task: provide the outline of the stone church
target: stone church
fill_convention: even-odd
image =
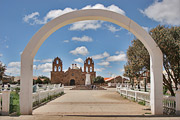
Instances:
[[[53,67],[52,66],[51,77],[51,82],[52,84],[56,84],[61,83],[65,85],[85,85],[86,75],[88,73],[90,74],[91,84],[93,84],[93,80],[96,76],[96,72],[94,70],[94,60],[93,62],[92,58],[88,57],[84,62],[84,70],[83,72],[82,67],[78,68],[76,64],[72,64],[72,65],[71,69],[70,66],[67,71],[63,71],[63,65],[62,60],[58,57],[56,57],[53,61],[52,65]]]

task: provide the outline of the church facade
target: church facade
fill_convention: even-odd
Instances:
[[[51,82],[52,84],[56,84],[61,83],[65,85],[85,85],[86,75],[88,73],[90,74],[91,84],[93,84],[93,80],[96,76],[96,72],[94,70],[94,60],[93,62],[92,58],[88,57],[84,62],[84,72],[81,67],[79,69],[76,64],[72,64],[72,65],[71,69],[70,66],[67,71],[63,71],[63,65],[62,60],[58,57],[56,57],[53,61],[52,65],[51,78]]]

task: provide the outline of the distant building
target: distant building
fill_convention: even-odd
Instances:
[[[16,82],[20,82],[20,76],[15,76],[13,81]],[[33,80],[37,80],[39,78],[37,76],[33,76]]]
[[[122,77],[120,76],[115,76],[117,77],[105,78],[104,77],[104,81],[107,83],[111,82],[112,83],[122,83]]]
[[[14,78],[13,76],[3,75],[2,80],[3,85],[4,84],[13,82]]]
[[[84,71],[82,71],[82,68],[77,67],[77,65],[76,64],[72,64],[72,67],[67,70],[68,71],[63,71],[63,64],[61,59],[57,57],[56,57],[53,62],[52,64],[53,68],[52,66],[51,77],[51,82],[52,84],[56,84],[61,83],[65,85],[85,85],[86,74],[88,73],[90,74],[91,84],[93,83],[93,80],[96,76],[96,72],[94,70],[94,60],[93,62],[92,58],[88,57],[84,62]]]
[[[104,78],[105,83],[107,83],[109,87],[112,86],[114,86],[115,87],[117,83],[122,83],[123,82],[123,78],[120,76],[115,76],[117,77]]]
[[[141,84],[139,85],[144,86],[145,83],[144,83],[146,80],[146,84],[149,83],[150,83],[150,71],[146,71],[141,73],[139,78],[137,79],[136,77],[132,78],[134,79],[134,85],[136,85]]]

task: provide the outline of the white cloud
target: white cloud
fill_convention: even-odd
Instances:
[[[115,54],[120,54],[120,51],[116,51]]]
[[[69,41],[70,40],[65,40],[62,42],[68,43]]]
[[[149,28],[147,27],[142,26],[142,28],[148,32],[149,32]]]
[[[6,48],[9,48],[8,44],[7,46],[6,44]]]
[[[113,33],[121,30],[121,28],[119,28],[119,29],[115,27],[112,25],[110,25],[106,24],[106,28],[107,27],[109,31],[113,32]]]
[[[19,62],[10,62],[8,65],[8,67],[19,67],[20,69],[21,63]]]
[[[53,70],[51,69],[43,69],[42,72],[48,72],[48,73]]]
[[[129,30],[127,33],[127,35],[131,36],[132,35],[133,35]]]
[[[83,31],[88,29],[92,29],[95,30],[101,27],[103,25],[100,25],[104,22],[103,21],[93,20],[85,20],[87,21],[82,21],[71,24],[73,25],[68,29],[71,30],[79,30]],[[85,7],[81,9],[103,9],[113,11],[119,13],[123,15],[125,15],[125,12],[117,6],[113,5],[106,7],[104,5],[100,4],[97,4],[93,6],[89,5],[88,5]],[[111,28],[110,30],[117,30],[112,28]]]
[[[123,67],[121,70],[120,68],[120,72],[124,72],[125,71]]]
[[[93,40],[91,37],[87,36],[83,35],[85,36],[79,37],[72,37],[73,42],[74,41],[87,42],[92,42]]]
[[[93,59],[102,59],[106,57],[109,57],[109,53],[105,52],[104,53],[92,56]]]
[[[20,71],[21,63],[19,62],[10,62],[7,67],[7,70],[5,72],[6,74],[15,75],[20,75]]]
[[[41,59],[43,60],[34,59],[34,62],[39,62],[43,63],[52,62],[54,60],[52,59]]]
[[[35,12],[28,15],[25,15],[23,18],[24,22],[29,23],[31,25],[35,24],[38,19],[37,16],[39,16],[39,12]]]
[[[107,61],[103,61],[99,63],[96,63],[101,66],[108,66],[110,63]]]
[[[34,59],[33,62],[40,62],[42,60]]]
[[[38,71],[39,70],[42,70],[42,72],[50,72],[52,69],[52,63],[44,63],[46,64],[41,64],[36,67]]]
[[[125,12],[117,6],[113,5],[111,5],[107,7],[103,6],[105,5],[99,4],[97,4],[93,6],[89,5],[88,5],[85,7],[81,9],[103,9],[113,11],[123,15],[125,15]]]
[[[29,25],[42,24],[46,24],[48,21],[53,19],[63,14],[74,11],[75,10],[77,9],[67,8],[66,8],[63,10],[59,9],[55,10],[50,10],[42,20],[37,17],[40,15],[39,12],[35,12],[28,15],[25,15],[23,19],[24,21],[25,22],[31,24]]]
[[[180,0],[166,0],[158,1],[156,0],[154,3],[144,10],[140,10],[141,14],[142,13],[151,19],[152,19],[163,24],[178,25],[180,25]]]
[[[45,64],[43,64],[33,65],[33,69],[36,70],[40,70],[40,72],[50,72],[52,69],[52,63],[49,63],[51,61],[52,62],[51,59],[45,59],[43,60],[34,60],[40,62]],[[8,74],[16,76],[20,75],[20,71],[21,63],[19,62],[10,62],[7,67],[6,74]],[[48,62],[46,63],[43,62]]]
[[[80,46],[82,47],[78,47],[74,50],[70,51],[70,53],[72,53],[74,55],[78,55],[78,54],[82,55],[86,55],[89,54],[88,49],[84,46]]]
[[[83,58],[78,58],[74,60],[76,62],[81,63],[85,62],[81,59]]]
[[[52,62],[54,60],[50,59],[44,59],[40,61],[41,63]]]
[[[36,70],[37,68],[37,66],[35,65],[33,65],[33,69]]]
[[[6,74],[15,75],[20,75],[20,68],[14,67],[9,67],[11,68],[7,67],[7,70],[5,72]]]
[[[95,71],[100,72],[101,72],[106,69],[104,68],[95,68]]]
[[[103,22],[102,21],[94,20],[85,20],[87,21],[82,21],[73,23],[70,27],[69,30],[78,30],[83,31],[89,29],[95,30],[101,27],[101,25]]]
[[[82,67],[82,65],[77,63],[78,64],[76,64],[78,68]]]
[[[40,13],[38,12],[34,12],[28,15],[26,15],[23,17],[23,21],[30,24],[31,25],[40,24],[44,24],[48,22],[48,21],[53,19],[63,14],[77,10],[75,7],[75,9],[71,8],[66,8],[63,10],[59,9],[55,10],[51,10],[46,14],[47,15],[42,18],[44,19],[39,19]],[[113,5],[111,5],[107,7],[103,6],[105,5],[99,4],[97,4],[93,6],[89,5],[88,5],[81,9],[103,9],[113,11],[119,13],[123,15],[125,15],[125,12],[117,6]],[[98,23],[97,25],[96,23],[94,24],[95,23],[91,24],[81,25],[81,28],[87,29],[91,28],[89,29],[96,29],[102,26]],[[70,27],[70,30],[77,30],[77,26],[79,31],[80,30],[78,26],[77,25],[73,25],[75,26]]]
[[[67,8],[63,9],[65,10],[57,9],[59,10],[53,10],[49,11],[45,17],[44,18],[44,22],[48,22],[46,21],[51,20],[63,14],[74,11],[75,10],[77,9]]]
[[[124,52],[120,52],[119,55],[110,56],[105,60],[109,61],[113,61],[111,62],[116,61],[126,61],[126,54]]]
[[[115,37],[121,37],[119,35],[115,35]]]
[[[112,73],[111,76],[113,78],[117,76],[117,75]]]
[[[0,57],[2,57],[4,55],[0,53]]]
[[[19,54],[21,55],[23,52],[22,50]]]

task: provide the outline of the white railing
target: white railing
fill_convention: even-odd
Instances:
[[[176,97],[172,96],[163,96],[163,103],[164,113],[167,114],[176,114],[174,113],[179,114],[175,111],[178,111],[176,106],[177,105],[175,104],[179,102],[176,102]]]
[[[174,109],[175,111],[176,103],[176,98],[173,96],[164,96],[163,99],[163,107],[168,107],[166,108]]]
[[[64,88],[63,84],[60,88],[60,85],[53,85],[53,88],[51,89],[44,90],[38,91],[34,93],[33,94],[33,99],[32,97],[33,101],[32,99],[33,104],[35,102],[39,103],[38,104],[42,102],[50,97],[52,97],[56,95],[58,95],[64,92]]]
[[[150,94],[147,92],[136,91],[124,88],[119,87],[115,88],[118,90],[116,91],[120,93],[120,95],[122,95],[128,98],[129,99],[134,99],[134,101],[144,101],[148,103],[150,103]]]
[[[118,86],[118,84],[116,87],[116,91],[121,95],[127,98],[132,100],[133,98],[135,102],[136,101],[145,101],[146,105],[150,105],[150,93],[148,92],[143,92],[139,91],[131,90],[128,88],[120,86],[122,85]],[[163,104],[164,112],[168,114],[175,113],[178,115],[180,115],[180,86],[177,88],[179,88],[176,92],[176,96],[163,96],[163,102],[162,100]]]

